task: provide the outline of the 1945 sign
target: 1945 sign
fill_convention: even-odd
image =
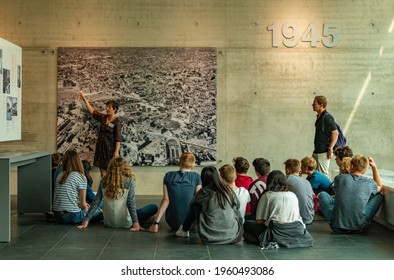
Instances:
[[[305,30],[301,30],[296,24],[292,23],[287,23],[282,26],[280,26],[277,22],[267,27],[267,30],[272,32],[272,47],[279,47],[281,42],[285,47],[292,48],[297,46],[299,42],[305,43],[309,43],[312,48],[317,47],[318,43],[322,42],[322,45],[328,48],[332,48],[336,46],[339,42],[339,36],[337,32],[337,23],[323,23],[322,33],[319,34],[319,29],[315,23],[311,23]]]

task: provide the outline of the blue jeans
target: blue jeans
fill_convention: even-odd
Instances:
[[[148,220],[151,217],[156,214],[157,210],[158,210],[158,206],[154,204],[150,204],[138,209],[137,210],[137,215],[139,223],[142,224]]]
[[[321,211],[328,222],[330,222],[332,218],[335,199],[331,197],[328,193],[324,192],[321,192],[318,197],[321,209]],[[373,218],[379,209],[383,201],[383,195],[379,193],[380,194],[373,195],[370,197],[368,202],[364,210],[364,213],[368,222],[371,222]]]
[[[56,221],[63,224],[79,224],[84,221],[85,218],[88,212],[88,210],[82,210],[82,208],[79,212],[71,213],[60,213],[55,211],[54,214]],[[97,209],[93,215],[90,221],[91,222],[98,222],[103,220],[103,215],[101,209]]]
[[[367,218],[368,222],[371,222],[373,218],[376,214],[380,207],[383,201],[383,195],[379,193],[375,195],[373,195],[371,196],[364,210],[365,214]]]
[[[320,210],[324,216],[328,223],[329,222],[330,222],[332,218],[334,205],[335,199],[333,199],[331,195],[324,191],[319,193],[318,198],[320,206]]]

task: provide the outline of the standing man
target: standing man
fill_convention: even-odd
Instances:
[[[326,111],[327,101],[326,96],[316,96],[312,105],[313,111],[317,112],[317,119],[315,123],[315,127],[314,150],[312,156],[317,162],[317,169],[328,176],[330,160],[333,154],[333,150],[338,138],[339,133],[336,126],[334,119],[331,114]]]

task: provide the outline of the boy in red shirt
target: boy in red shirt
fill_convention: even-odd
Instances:
[[[250,166],[248,160],[242,157],[237,157],[233,159],[235,169],[236,169],[237,176],[235,180],[235,183],[237,187],[242,187],[248,190],[250,185],[253,181],[252,177],[248,176],[247,173]],[[250,214],[250,206],[248,202],[246,209],[246,214]]]

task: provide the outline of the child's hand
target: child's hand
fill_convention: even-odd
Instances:
[[[371,168],[377,167],[376,166],[376,165],[373,158],[372,157],[368,157],[369,164]]]
[[[144,228],[143,228],[138,224],[140,223],[134,223],[132,227],[131,226],[130,231],[134,232],[137,231],[144,230]]]

